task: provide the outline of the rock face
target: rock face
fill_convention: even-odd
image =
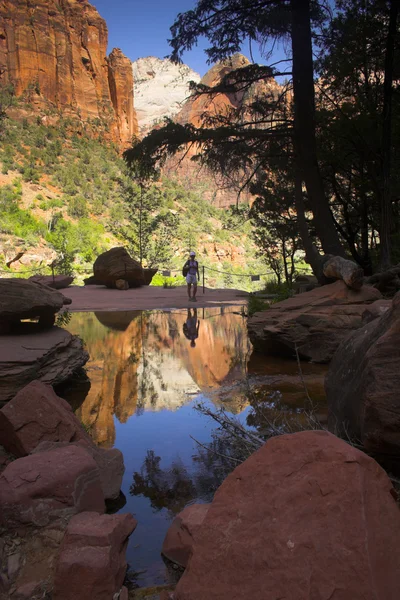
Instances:
[[[35,281],[30,281],[22,279],[6,278],[0,280],[0,327],[9,326],[23,319],[39,318],[39,323],[50,326],[54,324],[55,318],[55,313],[59,311],[63,306],[71,303],[71,300],[60,293],[51,289],[47,286]]]
[[[95,280],[110,288],[117,288],[117,282],[124,281],[128,283],[129,287],[138,287],[145,284],[143,269],[138,262],[131,258],[125,248],[121,247],[115,247],[106,252],[102,253],[96,260],[93,266],[94,276]],[[122,285],[118,283],[118,286]]]
[[[29,102],[39,110],[52,108],[62,110],[63,114],[78,117],[85,121],[98,118],[114,140],[122,145],[130,141],[137,128],[133,108],[133,79],[129,60],[118,50],[113,51],[107,60],[106,55],[108,36],[106,23],[91,4],[85,0],[42,0],[32,3],[27,0],[6,0],[0,4],[0,63],[5,71],[5,81],[13,83],[17,96],[28,96]]]
[[[341,342],[353,331],[359,328],[362,322],[362,315],[367,305],[381,298],[380,292],[371,286],[364,286],[358,291],[349,289],[342,280],[332,284],[317,288],[270,306],[268,310],[257,313],[247,321],[250,339],[255,349],[266,354],[295,356],[295,349],[297,348],[300,358],[320,363],[329,362]]]
[[[390,481],[385,473],[373,459],[326,432],[314,431],[281,436],[272,439],[229,475],[217,492],[195,539],[193,554],[174,594],[175,600],[248,600],[252,598],[299,600],[330,598],[340,600],[397,600],[399,590],[398,574],[400,566],[400,552],[397,541],[400,534],[400,516]]]
[[[392,307],[392,301],[387,299],[382,299],[374,302],[366,307],[362,315],[362,324],[364,325],[374,320],[375,319],[380,317]]]
[[[192,553],[195,538],[205,518],[209,508],[209,504],[194,504],[184,509],[174,520],[168,531],[163,543],[162,550],[162,554],[175,563],[186,568]]]
[[[201,78],[199,74],[192,70],[186,65],[182,64],[178,65],[167,59],[161,59],[154,57],[139,58],[132,63],[133,72],[135,105],[140,133],[144,135],[159,121],[166,117],[170,118],[180,111],[184,102],[190,96],[189,81],[199,82]]]
[[[98,466],[103,493],[105,499],[115,499],[119,496],[124,470],[123,454],[117,449],[104,449],[96,447],[72,411],[70,405],[64,400],[56,395],[51,387],[38,381],[34,381],[21,390],[0,412],[0,440],[5,449],[17,457],[22,457],[34,452],[44,452],[72,444],[85,450],[94,460]]]
[[[229,187],[226,180],[213,174],[209,170],[194,163],[191,158],[199,149],[186,148],[179,153],[167,160],[163,168],[164,173],[168,176],[178,178],[186,186],[198,186],[199,182],[207,183],[208,192],[202,192],[203,196],[213,204],[219,207],[228,207],[236,204],[238,191],[242,187],[239,182],[236,187],[231,183]],[[230,94],[220,93],[216,95],[211,99],[204,95],[196,98],[190,97],[183,105],[181,110],[175,115],[174,120],[183,125],[189,123],[198,128],[201,124],[201,115],[214,116],[221,114],[225,114],[227,110],[244,107],[248,102],[254,101],[257,94],[262,92],[263,96],[277,97],[281,92],[279,84],[272,79],[267,82],[258,83],[245,93]],[[215,65],[205,74],[200,83],[209,87],[213,87],[219,84],[224,76],[228,74],[233,70],[245,67],[250,64],[249,60],[241,54],[236,54],[230,58]],[[242,192],[241,197],[241,202],[250,202],[252,198],[248,192]]]
[[[352,334],[338,349],[331,363],[326,380],[326,388],[329,413],[328,420],[329,428],[341,434],[349,435],[361,441],[369,452],[400,458],[400,401],[399,384],[400,362],[399,341],[400,337],[400,293],[393,300],[391,308]]]
[[[9,529],[23,525],[47,526],[52,521],[69,519],[72,515],[84,511],[95,511],[103,514],[105,509],[104,502],[97,465],[84,449],[71,446],[37,454],[18,459],[8,465],[0,477],[0,525]]]
[[[73,281],[75,277],[64,275],[47,276],[41,275],[36,275],[29,278],[29,280],[43,284],[54,289],[63,289],[68,287]]]
[[[69,522],[63,542],[56,571],[53,596],[53,600],[75,600],[79,598],[92,598],[98,600],[110,600],[120,591],[126,571],[126,565],[125,552],[129,536],[136,527],[137,523],[130,514],[106,515],[85,512],[75,516]]]
[[[108,58],[108,78],[111,98],[115,113],[116,119],[116,134],[118,134],[123,142],[131,142],[133,135],[138,134],[138,126],[136,113],[134,107],[133,91],[132,64],[130,60],[124,55],[120,49],[114,48]]]
[[[45,383],[55,385],[68,379],[75,371],[83,366],[89,359],[88,353],[84,350],[82,341],[78,336],[74,336],[65,330],[57,327],[53,327],[47,331],[38,331],[34,324],[26,324],[22,331],[16,335],[1,336],[0,353],[0,404],[14,397],[18,391],[34,380],[39,380]]]

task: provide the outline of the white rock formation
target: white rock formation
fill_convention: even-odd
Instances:
[[[168,59],[161,59],[154,57],[139,58],[132,63],[134,80],[134,104],[138,120],[140,134],[146,134],[154,124],[160,121],[165,117],[171,117],[181,109],[184,102],[190,94],[189,89],[189,81],[200,82],[200,75],[186,65],[173,63]]]

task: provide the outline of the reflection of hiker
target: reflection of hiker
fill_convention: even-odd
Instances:
[[[190,346],[194,348],[196,344],[195,341],[199,335],[199,329],[200,321],[197,317],[197,309],[194,307],[192,316],[192,309],[189,308],[187,312],[187,319],[183,326],[183,331],[186,338],[191,341]]]
[[[187,285],[187,289],[189,301],[197,301],[196,297],[197,289],[197,282],[200,278],[198,266],[198,263],[195,259],[195,252],[191,251],[188,259],[183,267],[183,274],[186,278]],[[193,294],[191,297],[191,288],[193,284]]]

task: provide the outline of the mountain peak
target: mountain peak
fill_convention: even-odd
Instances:
[[[172,117],[181,109],[184,102],[190,94],[189,89],[189,81],[200,82],[200,75],[184,64],[175,64],[169,59],[161,59],[153,56],[137,59],[132,63],[134,82],[134,89],[135,107],[138,119],[140,134],[145,134],[156,122],[166,117]]]

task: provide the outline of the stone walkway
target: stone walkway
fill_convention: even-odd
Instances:
[[[148,286],[124,291],[106,288],[102,286],[87,286],[83,287],[73,286],[59,291],[72,300],[72,304],[66,307],[72,312],[95,311],[118,311],[186,308],[193,306],[200,308],[227,305],[242,305],[247,303],[248,292],[234,289],[205,289],[204,295],[201,287],[198,288],[196,303],[188,301],[186,287],[182,286],[173,288],[167,288]]]

